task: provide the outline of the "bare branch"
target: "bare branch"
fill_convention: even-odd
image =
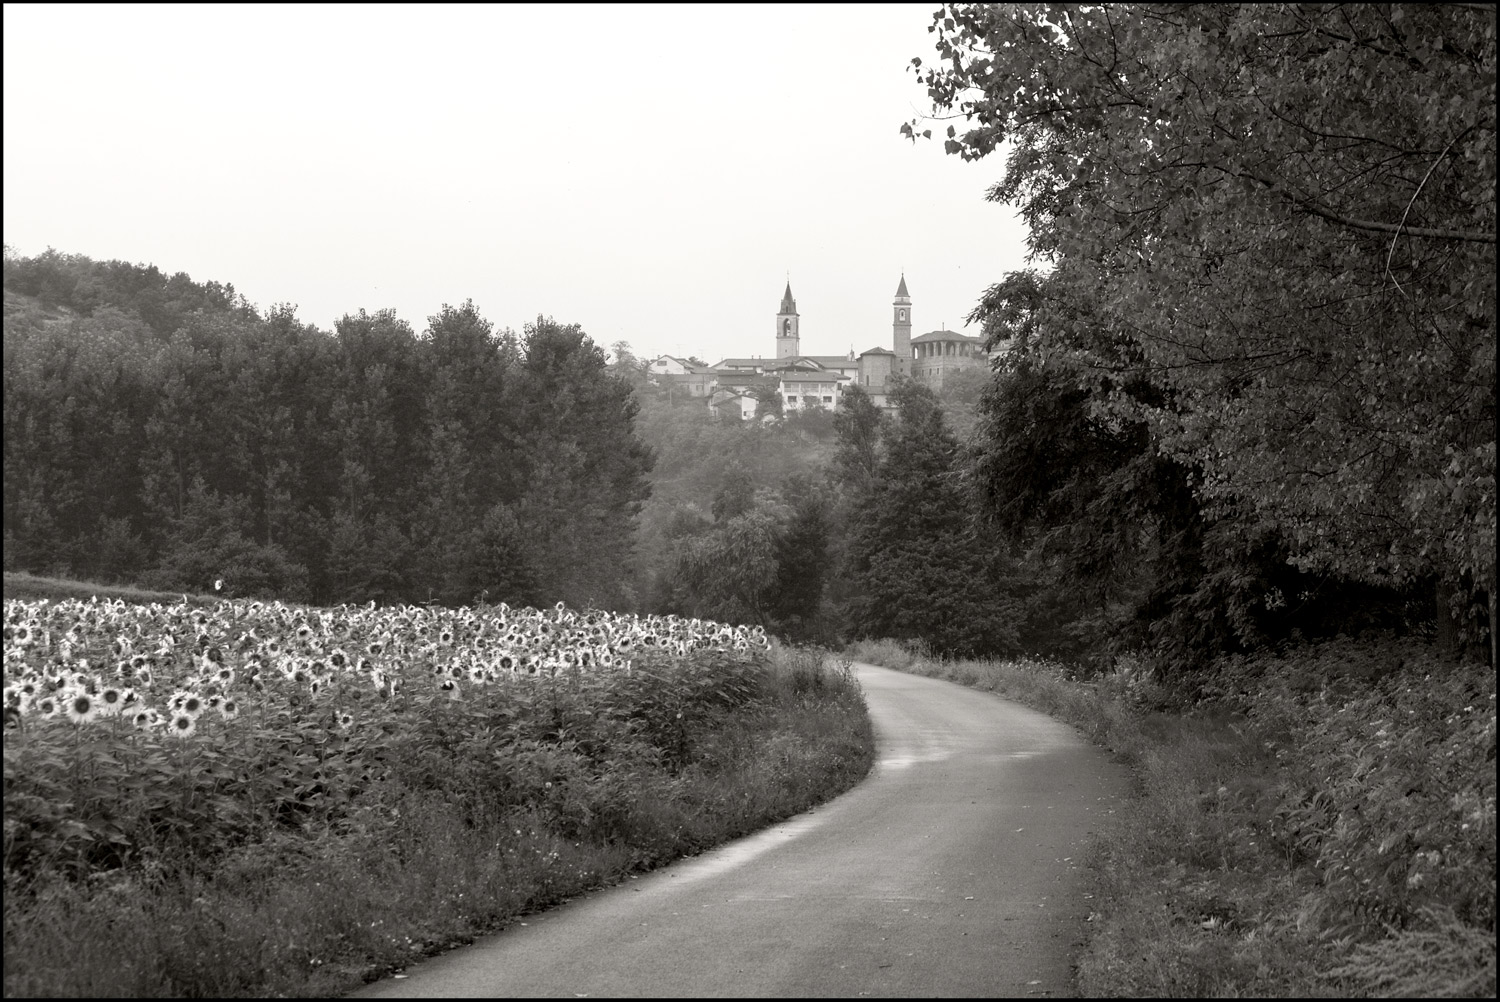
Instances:
[[[1417,187],[1408,203],[1396,232],[1392,239],[1385,263],[1385,274],[1390,277],[1404,298],[1405,292],[1390,270],[1390,264],[1399,235],[1412,207],[1420,193],[1435,169],[1456,142],[1465,133],[1461,133],[1451,141],[1433,162]]]

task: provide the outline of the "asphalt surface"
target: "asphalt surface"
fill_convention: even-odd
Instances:
[[[1083,871],[1088,838],[1129,789],[1128,773],[1062,723],[991,694],[868,665],[857,665],[877,733],[878,763],[864,783],[834,801],[753,836],[576,900],[364,988],[350,997],[486,998],[491,997],[1058,997],[1073,994],[1072,969],[1089,910]]]

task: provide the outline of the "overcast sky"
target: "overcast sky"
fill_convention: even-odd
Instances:
[[[4,242],[25,256],[56,250],[139,263],[231,284],[258,307],[295,302],[300,318],[328,330],[342,314],[390,307],[420,331],[443,304],[469,300],[498,327],[520,328],[540,314],[580,325],[602,347],[626,339],[639,354],[774,355],[774,319],[788,276],[798,305],[805,354],[831,354],[891,344],[891,301],[903,270],[913,299],[914,332],[960,328],[984,288],[1025,263],[1025,231],[1011,209],[984,201],[1003,166],[998,158],[965,164],[934,141],[912,145],[898,127],[929,109],[908,62],[934,55],[928,27],[935,4],[800,6],[94,6],[4,5]]]

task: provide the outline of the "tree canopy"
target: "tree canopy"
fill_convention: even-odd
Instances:
[[[1036,327],[1010,284],[993,288],[976,313],[1041,360],[1067,354],[1078,371],[1115,381],[1146,380],[1157,394],[1109,393],[1092,401],[1096,413],[1145,424],[1155,448],[1192,472],[1192,488],[1210,515],[1283,538],[1295,566],[1360,582],[1397,587],[1428,580],[1457,596],[1494,593],[1496,12],[1485,5],[1008,4],[947,6],[933,16],[938,62],[912,61],[939,115],[963,120],[947,130],[946,150],[970,160],[1004,152],[1006,170],[989,197],[1019,206],[1053,295],[1085,301],[1109,335],[1102,342]],[[908,122],[909,136],[932,133]]]

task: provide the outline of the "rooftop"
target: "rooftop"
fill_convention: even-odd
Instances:
[[[955,331],[940,330],[929,332],[911,339],[912,343],[939,341],[951,341],[973,343],[982,343],[983,338],[963,334]]]

